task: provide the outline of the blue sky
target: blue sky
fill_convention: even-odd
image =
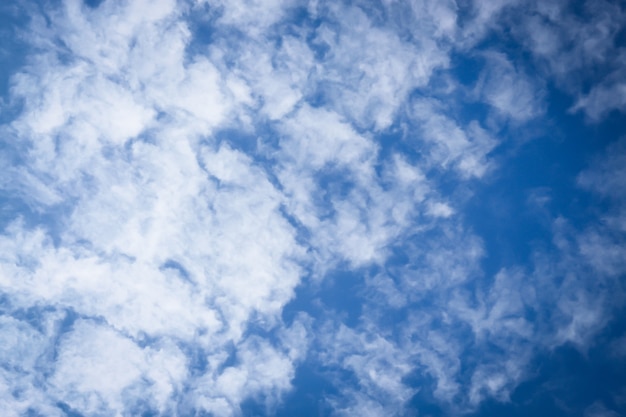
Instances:
[[[166,0],[12,1],[0,4],[0,407],[3,416],[203,416],[365,417],[412,416],[552,416],[615,417],[626,414],[626,67],[626,7],[619,2],[506,0],[480,1]]]

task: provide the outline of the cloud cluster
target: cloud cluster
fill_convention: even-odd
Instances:
[[[39,343],[32,343],[33,356],[51,361],[40,365],[27,355],[4,379],[8,386],[16,380],[24,380],[24,390],[38,392],[17,399],[7,392],[8,410],[42,412],[58,403],[81,414],[154,412],[172,413],[182,406],[228,416],[237,412],[243,399],[256,394],[275,392],[276,399],[289,386],[294,364],[302,352],[289,348],[289,343],[260,341],[246,336],[249,320],[268,330],[280,326],[280,308],[290,299],[302,273],[299,264],[303,249],[296,241],[294,229],[281,213],[284,197],[267,176],[247,155],[210,138],[214,129],[235,117],[232,107],[246,103],[245,85],[233,77],[226,79],[207,58],[199,56],[188,61],[186,49],[190,36],[177,3],[165,1],[150,6],[133,3],[106,2],[94,10],[74,1],[45,14],[54,23],[51,29],[41,19],[33,19],[34,43],[46,46],[13,81],[12,93],[24,101],[22,116],[4,130],[19,140],[23,161],[11,171],[33,212],[45,212],[49,220],[32,227],[30,218],[11,220],[3,235],[2,286],[8,314],[37,314],[32,320],[50,320],[49,328],[38,331],[17,326],[5,331],[20,339],[35,331]],[[194,367],[199,360],[201,372]]]
[[[0,128],[1,197],[7,201],[0,218],[0,405],[7,415],[239,415],[250,400],[274,415],[304,360],[320,369],[335,391],[322,399],[336,415],[389,416],[409,413],[416,395],[424,394],[455,415],[478,409],[487,398],[504,402],[529,373],[528,365],[536,355],[569,343],[584,351],[623,300],[624,178],[623,139],[578,176],[579,193],[590,191],[608,207],[582,227],[560,215],[552,219],[547,251],[536,250],[528,265],[499,265],[495,273],[487,272],[483,262],[493,255],[463,210],[477,188],[504,162],[493,155],[506,141],[504,126],[521,127],[546,115],[546,83],[554,80],[578,100],[572,109],[583,109],[590,120],[599,121],[612,109],[623,110],[621,66],[623,51],[608,59],[607,45],[619,35],[621,10],[608,4],[588,5],[590,18],[580,30],[566,22],[575,18],[563,3],[552,7],[512,1],[467,4],[434,1],[350,3],[287,1],[104,1],[92,6],[78,0],[29,6],[26,64],[11,77],[10,101],[19,114]],[[317,292],[340,271],[355,281],[356,321],[349,323]],[[522,22],[510,31],[546,70],[534,78],[529,66],[488,40],[502,29],[513,10],[524,10]],[[460,54],[479,63],[476,76],[466,83],[455,79],[454,61]],[[302,287],[316,304],[287,320],[282,314]],[[572,78],[596,65],[602,67],[603,80],[583,92]],[[590,416],[609,412],[600,402],[586,411]],[[480,112],[463,111],[464,106],[477,106]]]

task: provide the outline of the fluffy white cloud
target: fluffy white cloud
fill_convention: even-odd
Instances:
[[[11,99],[23,105],[14,120],[2,127],[1,164],[0,189],[29,210],[3,213],[0,240],[0,357],[0,406],[9,415],[41,414],[128,415],[149,412],[160,414],[238,416],[245,401],[255,401],[272,414],[291,387],[299,363],[305,358],[338,371],[329,378],[339,391],[325,400],[337,415],[401,416],[417,391],[432,389],[434,398],[453,414],[475,409],[488,397],[504,401],[524,377],[534,354],[569,342],[584,350],[609,317],[626,265],[621,257],[624,231],[623,146],[619,145],[578,177],[578,184],[611,203],[603,218],[607,226],[573,227],[564,219],[554,219],[554,244],[548,254],[536,254],[534,266],[512,266],[489,276],[482,271],[487,249],[462,212],[472,187],[498,168],[491,155],[503,141],[501,125],[519,126],[543,115],[543,80],[534,79],[509,56],[488,50],[473,54],[486,65],[467,87],[450,78],[451,56],[474,48],[519,2],[476,3],[465,9],[453,2],[421,1],[355,5],[280,1],[104,1],[96,7],[71,0],[33,10],[27,39],[31,46],[25,66],[11,78]],[[524,19],[525,28],[536,28],[525,45],[546,62],[556,80],[568,72],[549,56],[588,53],[591,63],[603,62],[605,40],[614,38],[618,25],[597,6],[594,23],[578,33],[561,33],[555,23],[564,11],[543,5],[536,16]],[[338,268],[350,272],[361,288],[350,296],[362,303],[352,328],[326,310],[318,298],[319,321],[300,313],[287,326],[281,314],[305,278],[315,287]],[[581,96],[576,106],[598,121],[612,109],[625,107],[618,94],[623,82],[611,59],[605,81]],[[582,32],[591,35],[580,51],[563,53],[565,41],[579,40]],[[486,105],[486,114],[459,114],[464,101]],[[203,24],[211,29],[210,43],[193,31]],[[590,64],[571,60],[580,70]],[[593,272],[598,286],[585,277]]]
[[[321,88],[334,109],[355,121],[358,126],[365,127],[372,126],[376,129],[385,129],[392,124],[396,112],[412,89],[426,86],[434,70],[448,66],[447,47],[440,47],[437,43],[434,34],[425,32],[415,44],[403,42],[398,34],[384,28],[375,27],[360,8],[333,6],[329,8],[331,19],[338,21],[326,23],[317,28],[313,42],[319,47],[327,49],[321,61],[326,69],[320,78]],[[430,16],[426,16],[424,20],[426,24],[430,24]]]
[[[12,311],[38,306],[71,311],[82,317],[60,335],[55,349],[58,353],[44,384],[35,384],[36,365],[26,361],[20,366],[33,377],[24,383],[32,398],[6,407],[15,411],[60,402],[81,413],[123,414],[143,406],[161,413],[173,412],[185,386],[197,386],[190,404],[201,409],[211,403],[225,403],[218,415],[233,415],[246,397],[271,393],[275,402],[290,385],[295,361],[302,355],[291,342],[273,347],[263,341],[255,343],[244,335],[251,318],[267,329],[281,327],[280,308],[291,298],[302,273],[296,261],[301,253],[293,228],[281,214],[282,195],[248,156],[227,146],[199,140],[229,120],[234,103],[250,103],[245,84],[223,74],[204,56],[188,60],[185,49],[190,37],[175,2],[162,2],[142,11],[146,5],[109,2],[90,10],[78,2],[67,2],[61,9],[49,11],[50,27],[33,22],[37,43],[54,34],[64,44],[38,54],[14,81],[13,92],[25,101],[24,111],[11,130],[29,149],[24,164],[11,175],[22,178],[20,189],[33,195],[31,203],[41,210],[55,210],[52,224],[32,229],[17,219],[3,233],[2,292],[10,295]],[[204,375],[194,375],[186,347],[191,345],[211,364]],[[234,345],[240,366],[224,368],[228,347]],[[49,344],[51,335],[24,328],[17,336],[24,339],[32,333]],[[212,392],[198,381],[202,380],[221,387],[219,392]],[[244,372],[244,384],[228,376]]]

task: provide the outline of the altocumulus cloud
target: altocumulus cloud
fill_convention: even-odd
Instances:
[[[626,256],[625,7],[617,1],[418,1],[192,0],[14,1],[2,3],[0,115],[0,408],[5,416],[255,416],[562,415],[611,416],[626,412],[625,298]]]

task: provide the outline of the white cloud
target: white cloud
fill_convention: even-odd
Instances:
[[[417,390],[406,385],[401,381],[413,369],[408,363],[408,352],[404,351],[393,343],[386,340],[378,333],[378,328],[359,332],[341,325],[336,328],[329,326],[321,330],[322,342],[322,359],[324,363],[338,365],[341,369],[351,371],[358,380],[358,387],[346,387],[342,397],[329,399],[337,411],[338,415],[351,415],[350,413],[362,411],[371,416],[381,416],[385,413],[398,414],[404,409],[405,404]],[[342,381],[336,381],[340,386]]]
[[[607,1],[588,1],[581,3],[581,13],[573,13],[568,2],[539,2],[527,11],[523,11],[523,18],[518,14],[514,19],[521,20],[521,24],[513,26],[512,33],[533,53],[542,73],[566,91],[577,98],[570,111],[584,111],[589,120],[597,123],[613,110],[623,111],[626,105],[623,99],[624,81],[623,73],[624,61],[623,48],[618,46],[617,39],[624,28],[624,10],[614,3]],[[598,78],[589,86],[586,80],[592,77]]]
[[[233,107],[239,100],[245,107],[251,103],[247,85],[231,75],[225,76],[205,57],[187,60],[185,49],[190,36],[173,1],[152,5],[146,14],[140,4],[105,3],[96,10],[86,9],[77,2],[70,2],[60,11],[50,11],[51,28],[34,25],[39,41],[52,33],[62,39],[65,47],[41,52],[14,80],[13,93],[25,100],[25,110],[11,128],[30,149],[21,171],[25,172],[23,183],[41,210],[52,204],[60,206],[51,225],[30,229],[24,222],[14,221],[0,239],[5,255],[2,261],[2,292],[10,295],[15,309],[39,305],[69,309],[82,317],[62,335],[54,371],[43,386],[32,379],[24,382],[31,399],[9,405],[16,413],[33,406],[43,397],[42,406],[60,401],[80,413],[110,412],[121,415],[141,406],[165,413],[174,411],[184,386],[195,386],[189,404],[225,415],[236,415],[240,403],[253,394],[277,400],[290,386],[294,364],[307,349],[284,337],[285,349],[245,337],[249,319],[268,330],[282,327],[280,309],[290,300],[302,274],[296,260],[302,253],[293,228],[281,214],[282,195],[250,158],[226,145],[215,146],[198,138],[239,116]],[[210,364],[204,375],[194,375],[189,354],[180,345],[194,345]],[[234,344],[241,362],[238,367],[221,369],[229,356],[221,354]],[[24,362],[24,371],[34,376],[39,372],[33,363]],[[227,375],[246,374],[244,385]],[[183,269],[164,268],[172,260]],[[73,54],[69,60],[58,59],[63,52]],[[220,392],[209,392],[227,379]],[[29,335],[25,327],[18,337]],[[54,336],[38,335],[45,341]]]
[[[360,135],[336,113],[304,106],[294,116],[283,121],[279,130],[284,135],[281,141],[281,150],[277,155],[281,168],[278,175],[287,197],[287,208],[312,234],[311,244],[318,251],[325,268],[329,268],[328,262],[337,262],[339,256],[357,266],[383,261],[386,255],[387,246],[405,230],[430,188],[420,170],[397,156],[388,166],[382,178],[377,174],[375,168],[378,157],[378,146],[370,139]]]
[[[619,416],[619,413],[609,409],[600,401],[597,401],[585,409],[584,417],[615,417]]]
[[[577,182],[579,186],[608,203],[608,208],[602,215],[602,221],[600,225],[588,229],[578,237],[578,242],[581,252],[597,270],[605,274],[616,276],[623,272],[626,268],[621,249],[626,228],[626,211],[623,206],[626,201],[626,193],[622,184],[626,181],[626,139],[622,138],[607,147],[603,153],[595,158],[590,167],[578,175]]]
[[[593,121],[597,121],[601,119],[613,110],[625,111],[626,107],[626,80],[620,79],[614,82],[608,81],[602,84],[595,86],[586,96],[580,97],[571,110],[574,111],[584,110],[586,115]]]
[[[347,8],[334,5],[330,9],[331,23],[324,23],[316,31],[313,43],[329,49],[322,59],[325,70],[319,80],[323,92],[331,103],[332,108],[344,115],[361,127],[373,126],[377,130],[388,128],[393,122],[396,112],[412,89],[425,86],[436,69],[448,66],[446,47],[441,47],[432,39],[430,34],[419,38],[419,44],[410,44],[402,41],[397,34],[383,28],[374,26],[363,12],[357,8]]]
[[[477,265],[482,255],[482,250],[477,239],[447,225],[449,230],[442,236],[423,231],[415,236],[416,244],[403,248],[412,263],[404,267],[387,266],[390,275],[382,273],[365,280],[367,287],[362,289],[363,297],[362,312],[357,325],[353,328],[329,323],[318,331],[318,341],[316,346],[323,363],[339,365],[345,371],[349,371],[358,382],[358,389],[347,382],[351,378],[337,376],[335,383],[342,388],[340,396],[329,399],[338,409],[339,415],[347,415],[358,410],[367,410],[372,415],[402,415],[411,398],[420,390],[429,388],[429,379],[434,382],[433,395],[448,408],[452,402],[459,404],[454,410],[467,410],[470,406],[467,389],[461,381],[461,356],[467,343],[467,334],[453,315],[449,315],[449,293],[478,272]],[[468,241],[466,246],[458,249],[456,243]]]
[[[622,298],[623,291],[618,278],[624,274],[624,264],[616,262],[620,239],[615,230],[576,229],[560,218],[554,222],[554,249],[536,253],[533,267],[529,271],[524,267],[500,271],[493,277],[484,277],[479,265],[485,253],[476,237],[451,226],[451,218],[433,230],[446,230],[445,235],[424,231],[424,246],[416,242],[402,249],[410,260],[405,267],[387,266],[389,275],[380,274],[365,280],[367,288],[362,290],[362,313],[355,328],[324,329],[325,338],[333,338],[333,361],[344,361],[343,368],[352,371],[362,387],[357,395],[346,386],[343,401],[345,413],[367,407],[375,416],[383,413],[402,414],[395,407],[385,405],[385,399],[426,383],[428,376],[434,380],[433,394],[443,408],[453,414],[476,409],[488,397],[505,403],[518,385],[531,375],[529,365],[536,356],[568,343],[584,352],[596,343],[595,337],[604,327]],[[609,180],[620,173],[621,146],[596,161],[592,168],[579,176],[581,184],[591,189],[597,181],[599,194],[622,202],[622,188],[601,181],[605,174]],[[368,386],[367,366],[379,356],[393,357],[395,362],[386,366],[386,374],[379,380],[391,380],[385,386],[393,387],[394,393],[381,395]],[[412,375],[413,382],[408,384],[405,375]],[[378,412],[374,404],[382,405]]]
[[[221,11],[220,23],[231,26],[238,30],[246,32],[248,36],[254,37],[263,36],[265,32],[274,24],[280,21],[286,10],[291,6],[293,2],[288,0],[239,0],[235,1],[213,0],[197,0],[197,3],[207,3],[210,8],[215,8]]]
[[[544,110],[542,89],[525,74],[514,66],[503,54],[495,53],[486,53],[484,57],[486,61],[485,69],[482,73],[477,85],[478,93],[484,102],[488,103],[500,114],[516,122],[524,122],[543,114]]]
[[[13,165],[0,176],[0,187],[42,216],[33,220],[12,213],[0,235],[0,291],[8,298],[0,322],[0,404],[8,415],[22,415],[30,409],[45,415],[62,415],[61,406],[83,414],[127,415],[132,413],[241,415],[241,404],[251,398],[272,414],[291,385],[298,365],[308,354],[323,366],[333,366],[354,376],[358,388],[336,377],[337,395],[326,399],[338,415],[401,415],[416,391],[430,389],[447,411],[467,412],[489,397],[504,401],[522,379],[534,352],[572,342],[583,350],[606,321],[612,300],[608,291],[591,284],[584,274],[592,270],[611,289],[625,267],[620,251],[623,236],[600,226],[579,230],[556,220],[554,253],[538,257],[533,268],[512,268],[484,277],[485,244],[463,221],[463,199],[443,187],[439,177],[451,177],[462,186],[486,177],[495,166],[489,155],[501,141],[480,117],[470,121],[451,113],[464,98],[452,80],[443,90],[430,82],[445,80],[454,40],[461,52],[478,42],[514,2],[476,3],[466,21],[453,2],[384,2],[379,15],[367,15],[366,7],[310,2],[306,10],[322,21],[297,26],[285,20],[298,4],[280,1],[136,2],[106,1],[93,10],[77,0],[67,0],[60,8],[44,7],[44,16],[33,16],[30,40],[36,47],[24,68],[12,78],[12,98],[23,101],[22,113],[2,131],[14,139],[18,159],[3,150],[2,162]],[[540,84],[503,54],[484,52],[486,66],[470,99],[491,105],[491,117],[520,124],[544,114]],[[362,313],[353,329],[322,312],[321,325],[302,313],[288,327],[280,317],[304,275],[320,281],[339,265],[362,278]],[[612,201],[606,223],[624,228],[621,149],[579,176],[579,184]],[[624,104],[607,92],[622,81],[618,75],[594,88],[578,103],[594,119]],[[561,48],[562,34],[536,17],[537,34],[529,42],[535,53],[544,57]],[[593,62],[603,61],[595,48],[616,31],[610,18],[584,47]],[[215,30],[210,45],[195,45],[192,20],[198,18]],[[405,133],[397,143],[384,142],[381,133]],[[543,8],[544,19],[556,19],[560,12]],[[530,309],[540,317],[534,324],[526,315]],[[24,311],[38,313],[36,326]],[[242,146],[238,134],[253,138]]]
[[[126,399],[127,391],[134,389],[138,390],[137,394],[145,401],[152,404],[155,409],[164,411],[168,409],[168,401],[186,375],[186,357],[174,346],[159,346],[158,350],[151,347],[142,349],[131,340],[101,325],[80,320],[73,325],[71,331],[60,342],[54,373],[49,380],[50,388],[47,392],[82,413],[93,414],[100,412],[120,414],[134,404],[128,404]]]
[[[459,126],[455,120],[445,115],[441,103],[433,100],[416,100],[413,105],[412,114],[414,120],[418,123],[421,134],[415,138],[411,137],[407,140],[418,142],[417,147],[421,148],[424,141],[429,152],[427,162],[439,165],[444,169],[453,168],[466,178],[483,176],[491,166],[486,155],[497,145],[497,141],[474,120],[467,127]]]
[[[465,47],[471,47],[484,38],[487,32],[497,26],[502,14],[512,7],[516,6],[521,1],[515,0],[496,0],[488,2],[474,2],[466,6],[469,10],[467,10],[468,16],[460,22],[461,29],[459,43]]]

